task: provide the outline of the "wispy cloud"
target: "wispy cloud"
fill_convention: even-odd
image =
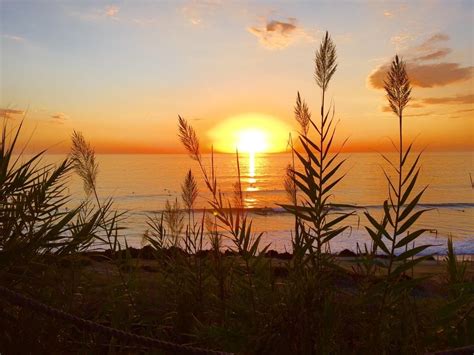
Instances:
[[[462,67],[459,63],[445,63],[423,64],[408,62],[407,65],[407,71],[412,85],[416,87],[427,88],[446,86],[455,83],[469,80],[472,76],[474,67],[470,66],[466,67]],[[389,68],[388,64],[376,68],[370,75],[368,79],[371,86],[377,89],[382,89],[384,86],[384,79]]]
[[[186,21],[192,25],[197,26],[203,24],[206,17],[217,9],[222,4],[222,0],[193,0],[188,2],[179,9],[186,20]]]
[[[456,111],[458,113],[474,112],[474,108],[470,108],[472,109],[464,109]]]
[[[414,109],[423,108],[425,107],[425,105],[418,102],[419,101],[415,99],[411,99],[407,107],[410,108]],[[390,106],[388,105],[384,105],[381,107],[381,111],[384,112],[393,112]]]
[[[390,6],[382,11],[383,16],[388,19],[398,17],[408,10],[408,8],[406,4],[400,4],[397,6]],[[394,5],[399,4],[396,2],[391,2],[393,3],[388,2],[387,4],[390,5]]]
[[[314,41],[314,37],[303,28],[297,25],[297,22],[295,18],[288,18],[287,21],[267,20],[260,26],[254,26],[247,28],[249,32],[258,38],[261,45],[268,49],[282,49],[287,47],[301,39],[312,42]]]
[[[118,13],[119,13],[120,9],[118,6],[112,5],[108,5],[110,6],[106,6],[105,11],[105,16],[114,18],[117,17]]]
[[[69,116],[62,112],[58,112],[50,116],[50,118],[49,122],[59,124],[63,124],[68,118],[69,120]]]
[[[25,111],[21,110],[11,109],[0,108],[0,117],[3,118],[9,119],[11,118],[15,118],[15,116],[22,115],[24,115]]]
[[[120,11],[120,7],[115,5],[106,5],[108,6],[96,7],[89,7],[85,9],[78,9],[70,10],[69,13],[70,15],[78,18],[84,21],[97,21],[110,20],[119,21],[121,20],[118,15]]]
[[[436,97],[424,98],[420,100],[425,104],[474,104],[474,94],[470,94],[466,95],[460,95],[448,97]]]
[[[413,86],[424,88],[440,87],[449,85],[454,83],[466,81],[472,78],[474,70],[474,66],[463,66],[459,63],[447,62],[434,62],[432,61],[444,59],[451,51],[451,49],[441,45],[450,39],[447,35],[442,33],[438,33],[430,37],[419,45],[410,48],[402,54],[407,63],[407,70]],[[386,74],[389,68],[389,63],[385,63],[372,71],[368,78],[368,83],[373,87],[377,89],[383,88]]]
[[[394,45],[397,50],[401,50],[402,48],[406,48],[408,44],[414,40],[415,40],[415,36],[408,32],[403,32],[393,36],[390,38],[390,42]]]
[[[451,49],[446,47],[440,47],[443,43],[449,41],[449,36],[445,34],[441,33],[437,33],[429,38],[419,45],[409,50],[408,55],[412,53],[412,60],[417,61],[428,61],[443,58],[448,55],[451,51]]]
[[[431,111],[429,112],[424,112],[412,114],[407,114],[404,116],[409,117],[423,117],[432,116],[434,114],[438,114],[435,112]]]
[[[24,42],[27,40],[24,37],[15,35],[7,34],[2,34],[1,36],[6,39],[11,41],[18,42]]]

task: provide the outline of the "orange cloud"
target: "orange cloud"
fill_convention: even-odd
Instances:
[[[441,33],[437,33],[426,40],[421,44],[413,48],[407,50],[409,56],[412,52],[414,56],[413,61],[428,61],[443,58],[451,52],[451,48],[438,48],[441,43],[449,40],[449,36],[445,34]]]
[[[12,118],[17,115],[22,115],[26,112],[22,110],[8,109],[6,109],[0,108],[0,117],[3,118],[7,119]]]
[[[423,103],[428,104],[470,104],[474,103],[474,94],[470,94],[468,95],[460,95],[449,97],[441,97],[425,98],[421,100]]]
[[[188,1],[182,8],[181,6],[181,11],[184,16],[189,23],[195,26],[201,25],[203,22],[205,17],[207,17],[213,13],[216,9],[222,5],[222,0],[207,0],[205,1]]]
[[[472,109],[466,109],[455,111],[458,113],[473,112],[474,112],[474,108]]]
[[[430,116],[434,114],[434,112],[430,111],[432,112],[425,112],[413,114],[407,114],[404,116],[409,117],[423,117]]]
[[[468,80],[472,77],[474,66],[469,66],[464,67],[457,63],[448,62],[428,63],[427,62],[443,58],[451,52],[451,48],[440,48],[440,44],[449,40],[449,36],[442,33],[437,33],[424,41],[420,45],[407,49],[403,55],[406,59],[407,72],[413,86],[428,88],[447,85]],[[383,88],[386,74],[391,64],[387,63],[373,70],[368,79],[368,83],[373,87],[377,89]]]
[[[419,101],[415,99],[411,99],[408,105],[408,108],[422,108],[426,106],[422,104],[416,101]],[[390,106],[388,105],[384,105],[381,109],[382,112],[392,112],[392,110]]]
[[[413,62],[407,62],[407,69],[408,75],[413,86],[417,87],[428,88],[450,85],[450,84],[465,81],[471,79],[474,67],[470,66],[464,68],[457,63],[446,63],[420,64]],[[380,89],[384,88],[384,81],[389,68],[389,64],[385,64],[377,68],[369,75],[368,80],[369,83],[373,88]]]
[[[51,120],[50,118],[49,122],[59,124],[63,124],[69,117],[65,114],[61,112],[59,112],[55,114],[50,116]]]
[[[108,17],[116,17],[120,9],[119,7],[114,5],[110,5],[105,8],[105,15]]]
[[[438,50],[437,50],[421,56],[415,58],[414,60],[422,61],[426,61],[431,60],[442,58],[449,54],[451,51],[451,49],[447,48],[443,48]]]
[[[288,18],[288,22],[278,21],[273,20],[265,23],[263,26],[257,27],[249,27],[247,30],[258,38],[260,43],[267,49],[282,49],[287,47],[293,43],[298,39],[303,38],[312,41],[315,39],[302,28],[297,26],[297,22],[295,18]]]

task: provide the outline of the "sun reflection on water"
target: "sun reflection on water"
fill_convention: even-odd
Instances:
[[[255,152],[248,152],[249,156],[248,175],[248,180],[249,185],[246,190],[249,191],[256,191],[259,189],[256,185],[257,182],[255,170]]]
[[[248,152],[248,167],[247,176],[248,176],[247,180],[248,186],[244,189],[247,193],[244,199],[246,209],[247,208],[253,208],[257,205],[258,201],[251,193],[259,190],[259,187],[257,186],[256,163],[256,152]]]

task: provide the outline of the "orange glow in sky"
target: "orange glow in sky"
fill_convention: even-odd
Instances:
[[[293,129],[286,124],[272,116],[258,113],[248,113],[231,117],[213,127],[208,133],[209,141],[213,143],[215,150],[219,152],[229,153],[237,151],[236,149],[240,152],[252,154],[257,153],[273,153],[285,151],[287,147],[289,132]]]
[[[338,67],[328,89],[327,100],[335,105],[335,120],[339,123],[334,145],[336,151],[348,136],[344,151],[385,151],[393,149],[390,140],[396,133],[397,119],[387,105],[383,84],[387,68],[396,53],[407,62],[407,71],[413,87],[411,100],[404,118],[404,128],[407,141],[417,138],[417,147],[432,150],[474,150],[474,68],[472,23],[474,19],[472,1],[348,1],[335,5],[329,2],[267,1],[119,1],[113,6],[105,0],[90,1],[2,1],[0,8],[0,119],[17,126],[25,115],[24,134],[30,152],[46,149],[54,153],[67,153],[70,148],[70,135],[75,130],[83,133],[99,153],[185,153],[177,135],[177,116],[181,115],[189,121],[199,134],[203,152],[208,153],[212,145],[218,152],[286,152],[289,131],[296,140],[298,125],[293,117],[297,91],[306,100],[315,122],[319,121],[320,93],[314,79],[314,53],[327,29],[336,46]]]

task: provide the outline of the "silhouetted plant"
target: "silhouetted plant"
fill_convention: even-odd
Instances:
[[[365,227],[373,241],[389,258],[386,272],[389,279],[397,279],[406,271],[421,261],[429,258],[427,256],[411,259],[431,245],[419,245],[411,249],[409,245],[424,233],[426,229],[410,230],[420,216],[428,210],[424,209],[416,211],[416,207],[426,188],[422,188],[416,195],[412,196],[420,170],[418,163],[421,156],[421,152],[417,155],[415,160],[410,164],[409,159],[413,143],[405,150],[403,146],[403,112],[410,99],[411,88],[404,62],[396,56],[387,75],[385,86],[389,103],[392,110],[398,117],[399,127],[398,162],[393,162],[383,156],[395,173],[396,178],[395,182],[384,169],[384,174],[388,183],[389,197],[383,204],[383,215],[387,225],[381,224],[368,212],[364,212],[372,227]]]
[[[305,101],[301,99],[300,93],[298,91],[297,95],[296,104],[294,109],[295,117],[296,120],[299,124],[301,129],[300,134],[303,136],[307,136],[308,132],[310,128],[311,116],[311,114],[307,105]]]
[[[334,211],[337,206],[330,202],[334,189],[344,176],[338,175],[344,160],[338,161],[338,152],[332,154],[332,147],[336,129],[334,121],[334,106],[326,111],[325,104],[327,90],[329,83],[337,68],[335,46],[327,32],[315,57],[315,80],[321,90],[321,99],[320,120],[317,125],[311,117],[307,106],[298,93],[295,111],[297,120],[301,125],[302,133],[299,138],[301,144],[304,149],[303,155],[293,148],[305,172],[293,171],[295,184],[304,196],[297,205],[282,205],[286,210],[295,215],[302,221],[301,231],[303,239],[310,253],[313,266],[320,270],[324,262],[323,254],[329,251],[329,242],[334,238],[344,232],[348,227],[340,224],[353,213],[343,213]],[[309,122],[314,129],[318,138],[314,139],[309,138],[307,129]]]
[[[394,162],[384,155],[381,155],[393,171],[394,179],[384,168],[383,170],[388,186],[388,199],[383,202],[383,212],[382,223],[378,222],[370,212],[364,212],[371,226],[366,228],[373,242],[381,252],[387,256],[387,263],[378,264],[385,270],[386,277],[380,287],[374,288],[375,303],[379,305],[378,317],[380,328],[376,333],[374,341],[377,346],[384,344],[395,351],[408,351],[417,342],[413,338],[416,332],[420,315],[414,303],[410,299],[410,292],[420,280],[408,278],[404,276],[406,272],[430,256],[417,256],[431,245],[416,245],[416,240],[427,230],[423,229],[417,229],[413,226],[420,216],[428,210],[424,209],[417,210],[417,205],[424,192],[426,187],[414,194],[416,183],[420,170],[419,163],[421,152],[416,156],[413,162],[409,163],[413,142],[404,149],[403,138],[403,116],[405,108],[410,100],[411,88],[404,62],[397,55],[392,62],[384,85],[389,106],[398,119],[399,139],[397,150],[399,160]],[[398,340],[406,330],[407,335],[402,345]],[[399,317],[400,308],[406,312],[406,318]],[[393,324],[389,328],[388,323]]]
[[[165,208],[163,214],[165,223],[168,228],[172,242],[175,247],[179,246],[180,238],[184,227],[183,222],[183,213],[179,203],[176,198],[172,204],[167,200],[165,204]]]
[[[205,183],[212,197],[208,201],[214,215],[215,220],[210,222],[210,237],[215,255],[215,270],[214,274],[218,282],[219,288],[219,297],[223,305],[223,317],[226,312],[225,308],[226,280],[230,275],[219,253],[220,238],[225,235],[219,230],[226,231],[235,249],[242,259],[244,264],[242,269],[238,264],[233,267],[234,272],[240,273],[246,282],[241,285],[243,296],[251,306],[249,317],[254,327],[258,322],[256,310],[258,302],[262,302],[257,295],[254,278],[255,270],[265,264],[264,254],[270,245],[260,248],[260,242],[263,232],[255,236],[252,232],[252,222],[248,220],[246,212],[243,208],[243,198],[240,179],[240,168],[238,151],[236,154],[238,178],[235,191],[237,203],[233,205],[218,188],[217,179],[215,171],[213,150],[211,155],[210,173],[204,166],[199,148],[199,142],[198,137],[194,130],[185,119],[179,116],[178,121],[180,139],[193,160],[197,161],[203,175]]]
[[[0,267],[29,261],[39,255],[51,253],[62,255],[79,250],[84,250],[90,246],[92,237],[85,232],[90,224],[96,220],[97,216],[74,224],[82,205],[67,210],[66,207],[70,200],[69,196],[66,192],[66,178],[71,170],[71,161],[66,159],[56,166],[49,164],[43,164],[41,160],[45,150],[23,161],[24,156],[21,151],[15,158],[15,149],[21,132],[23,121],[10,137],[6,122],[3,123],[0,147]]]
[[[446,265],[446,276],[449,295],[448,302],[440,307],[437,316],[437,334],[446,337],[450,346],[468,345],[474,343],[474,285],[473,280],[469,280],[466,270],[469,262],[462,260],[458,261],[453,245],[452,238],[448,238],[448,251],[445,259]]]
[[[97,227],[102,231],[94,231],[95,237],[106,245],[111,251],[115,251],[121,249],[121,245],[119,239],[119,231],[122,229],[118,223],[124,220],[125,212],[112,211],[113,200],[111,197],[102,203],[99,198],[97,188],[98,163],[96,161],[95,152],[92,146],[85,139],[81,132],[74,131],[71,138],[72,142],[71,150],[69,155],[75,172],[80,177],[83,182],[84,191],[88,197],[91,193],[94,197],[100,214],[100,223]]]
[[[301,322],[301,326],[285,330],[294,336],[290,351],[298,353],[329,353],[334,351],[334,344],[331,339],[334,334],[333,328],[337,321],[332,300],[334,291],[332,286],[331,277],[338,268],[330,252],[330,241],[348,229],[348,225],[343,225],[344,220],[350,216],[353,212],[343,212],[338,204],[331,202],[335,188],[344,176],[340,172],[344,160],[339,160],[339,153],[334,151],[333,146],[336,130],[336,124],[334,120],[334,106],[326,107],[326,96],[328,87],[337,67],[335,46],[327,31],[315,56],[315,80],[321,91],[321,102],[319,123],[314,121],[307,105],[298,92],[295,108],[295,118],[300,126],[299,141],[303,149],[300,153],[290,141],[292,152],[302,167],[302,171],[297,170],[293,161],[289,175],[294,184],[292,189],[287,179],[285,184],[288,195],[297,197],[292,199],[292,204],[281,205],[295,216],[295,235],[292,240],[293,248],[293,258],[288,282],[292,291],[284,294],[283,304],[289,305],[283,309],[292,325],[296,318]]]
[[[196,200],[198,196],[198,189],[197,184],[191,169],[187,173],[185,180],[181,186],[182,191],[181,196],[184,203],[186,209],[191,212],[194,206]]]
[[[94,149],[91,146],[85,139],[81,132],[74,131],[72,137],[72,144],[70,156],[76,173],[82,179],[84,190],[86,194],[95,193],[96,195],[96,182],[98,171],[98,163],[96,162]]]

